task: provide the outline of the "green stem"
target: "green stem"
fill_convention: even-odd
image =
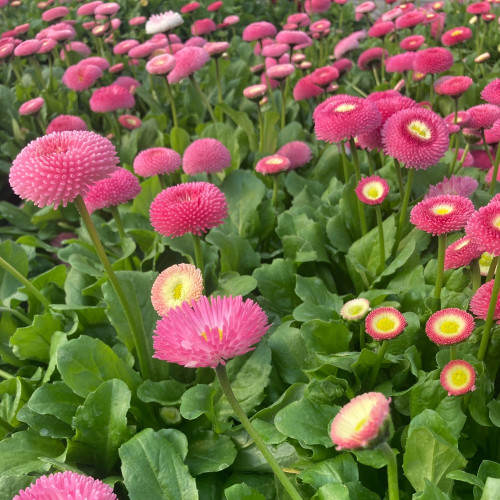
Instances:
[[[375,79],[376,85],[377,86],[381,85],[380,84],[380,82],[375,65],[372,65],[372,71]]]
[[[456,347],[458,347],[454,344],[452,345],[450,345],[450,360],[456,360],[457,358]]]
[[[0,256],[0,267],[1,267],[24,286],[44,307],[46,309],[48,309],[51,303],[32,283],[10,264]]]
[[[262,454],[272,469],[275,475],[293,500],[302,500],[301,496],[289,480],[279,464],[274,457],[262,439],[253,426],[238,402],[233,392],[229,382],[225,365],[219,364],[215,369],[220,385],[226,397],[238,419],[253,440],[255,444]]]
[[[109,208],[115,221],[116,226],[120,237],[121,245],[123,254],[125,254],[125,246],[126,234],[124,228],[123,221],[120,214],[117,206],[113,206]],[[127,255],[126,260],[127,269],[132,269],[133,271],[134,267],[129,257]]]
[[[474,259],[470,264],[472,283],[472,289],[473,293],[475,293],[481,285],[481,280],[480,269],[478,259]]]
[[[448,178],[449,176],[450,178],[454,171],[455,166],[457,161],[459,150],[459,139],[457,134],[455,134],[456,140],[455,139],[454,152],[454,156],[451,164],[450,165],[448,172]]]
[[[204,269],[203,253],[202,252],[201,241],[198,235],[192,233],[195,253],[195,259],[196,265],[203,275]]]
[[[385,267],[385,247],[383,227],[383,223],[381,211],[380,206],[376,205],[375,207],[376,211],[377,224],[378,228],[379,244],[379,267],[377,270],[377,274],[380,275],[383,271]]]
[[[22,321],[27,325],[31,325],[32,321],[25,315],[15,309],[14,309],[7,307],[0,307],[0,313],[6,313],[11,314],[16,317]]]
[[[259,124],[259,153],[263,153],[264,143],[264,136],[263,132],[264,128],[262,112],[259,104],[257,103],[258,116]]]
[[[403,226],[406,220],[406,214],[409,202],[412,186],[414,174],[414,169],[410,168],[408,174],[405,191],[404,194],[404,198],[402,204],[401,209],[395,240],[391,254],[394,258],[398,249],[402,233]]]
[[[222,91],[220,74],[220,70],[218,61],[218,57],[215,57],[214,59],[216,75],[217,88],[218,92],[218,102],[221,103],[223,102]]]
[[[351,137],[349,140],[349,143],[353,160],[354,162],[355,172],[357,183],[359,183],[361,179],[361,175],[360,164],[356,146],[355,143],[354,138]],[[367,233],[367,227],[363,203],[358,199],[357,201],[360,220],[361,232],[363,236]]]
[[[277,204],[278,182],[278,174],[274,174],[276,175],[272,175],[273,183],[272,203],[272,205],[275,209]]]
[[[152,370],[151,366],[152,362],[152,358],[149,354],[144,329],[140,315],[140,311],[132,311],[123,289],[116,275],[113,270],[99,237],[97,231],[81,195],[74,200],[76,205],[102,264],[110,282],[118,298],[127,319],[134,341],[143,379],[150,379]],[[139,316],[136,324],[135,316]]]
[[[286,88],[284,82],[280,82],[280,88],[282,100],[281,117],[281,129],[284,129],[286,122]]]
[[[429,101],[431,105],[431,109],[432,109],[434,94],[434,74],[431,73],[431,81],[429,97]]]
[[[173,122],[174,123],[174,127],[178,128],[178,120],[176,107],[175,102],[170,85],[167,79],[165,78],[167,92],[170,103]]]
[[[490,265],[486,278],[485,282],[488,282],[494,277],[498,262],[498,257],[493,257],[492,261],[491,261]]]
[[[497,151],[494,166],[492,179],[491,184],[489,188],[489,192],[490,196],[494,196],[493,195],[497,181],[498,172],[500,163],[500,146],[497,146]]]
[[[5,371],[0,369],[0,377],[1,377],[7,380],[8,379],[15,378],[15,376]]]
[[[440,299],[444,273],[444,264],[446,244],[447,233],[438,235],[438,256],[437,271],[436,282],[434,292],[434,298]]]
[[[385,442],[378,446],[378,448],[384,455],[387,461],[388,487],[389,500],[399,500],[398,474],[397,465],[397,460],[393,450],[387,442]]]
[[[366,344],[365,337],[365,325],[364,321],[361,321],[359,325],[359,332],[360,350],[364,349]]]
[[[192,84],[196,91],[197,92],[204,103],[207,110],[214,124],[218,122],[217,121],[212,107],[207,98],[199,86],[197,81],[196,80],[193,75],[190,75],[189,77]]]
[[[396,171],[398,184],[399,192],[402,200],[403,200],[404,192],[404,187],[402,175],[402,172],[400,164],[398,160],[394,158],[394,163]]]
[[[381,346],[378,351],[376,360],[373,366],[372,370],[369,385],[368,387],[370,391],[375,385],[380,368],[386,352],[388,348],[388,340],[384,340]]]
[[[454,97],[456,98],[453,98],[455,106],[454,105],[455,110],[454,117],[454,124],[457,124],[458,116],[458,110],[459,112],[458,105],[458,97]]]
[[[342,141],[341,141],[337,144],[340,149],[341,154],[342,158],[343,167],[345,183],[346,185],[349,181],[350,177],[349,167],[346,154],[344,142]]]
[[[477,357],[478,361],[483,361],[486,354],[487,349],[491,333],[491,328],[493,324],[494,319],[494,315],[497,304],[498,297],[500,288],[500,266],[498,266],[495,274],[495,278],[489,305],[485,324],[483,329],[483,333]]]
[[[367,148],[366,150],[365,150],[368,161],[368,165],[369,171],[370,176],[374,175],[375,171],[375,168],[374,161],[370,152]]]

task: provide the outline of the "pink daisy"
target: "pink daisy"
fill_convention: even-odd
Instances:
[[[203,18],[205,19],[195,20],[191,27],[191,33],[196,36],[200,36],[205,35],[211,33],[217,29],[217,27],[215,23],[212,19],[208,18]]]
[[[426,49],[417,52],[414,62],[414,70],[421,73],[425,74],[432,73],[430,74],[440,73],[449,70],[453,65],[453,54],[447,49],[440,47],[434,47]]]
[[[277,31],[276,27],[272,23],[265,21],[253,22],[244,28],[242,36],[243,40],[248,42],[260,40],[264,38],[272,38],[276,35]]]
[[[471,38],[472,32],[470,28],[464,27],[457,27],[447,31],[441,36],[441,40],[444,46],[453,46],[461,42],[466,41]]]
[[[420,11],[412,11],[404,14],[398,17],[395,21],[395,26],[398,30],[406,28],[412,28],[425,21],[425,14]]]
[[[203,47],[206,52],[211,56],[209,57],[218,57],[228,50],[230,46],[228,42],[206,42]]]
[[[47,10],[43,12],[41,17],[43,21],[48,22],[54,21],[54,20],[62,18],[68,15],[69,14],[69,10],[68,8],[63,6],[58,6],[60,7],[55,7]]]
[[[421,45],[425,42],[425,38],[421,35],[414,35],[407,37],[402,40],[399,45],[401,49],[409,51],[415,51],[419,49]]]
[[[266,94],[267,90],[267,86],[264,84],[256,84],[245,88],[243,91],[243,96],[250,100],[257,101],[258,101]]]
[[[50,122],[47,127],[46,131],[47,135],[53,132],[72,131],[87,131],[87,125],[85,121],[81,118],[76,116],[70,115],[59,115]]]
[[[114,85],[118,85],[123,87],[127,89],[131,94],[133,94],[137,88],[141,86],[140,82],[134,78],[129,76],[120,76],[115,80]]]
[[[486,1],[482,2],[473,3],[467,6],[466,11],[471,14],[484,14],[490,12],[491,8],[490,3]]]
[[[140,42],[134,39],[126,39],[116,44],[113,48],[113,53],[116,55],[123,55],[128,53],[131,49],[140,45]]]
[[[427,232],[433,235],[439,235],[462,229],[467,223],[470,217],[474,212],[474,206],[468,198],[457,195],[442,195],[424,199],[415,205],[411,212],[410,221],[419,229]]]
[[[62,77],[62,82],[69,88],[76,91],[80,91],[80,92],[89,88],[101,77],[103,73],[101,68],[92,64],[86,64],[82,65],[79,64],[68,67]]]
[[[176,237],[189,233],[200,235],[210,229],[221,225],[227,216],[227,204],[225,196],[219,188],[212,184],[205,182],[192,182],[170,187],[161,192],[153,201],[150,208],[150,217],[153,228],[163,236]]]
[[[494,199],[487,205],[482,207],[471,216],[466,227],[466,234],[471,238],[472,242],[477,244],[483,251],[486,251],[496,256],[500,256],[500,202]]]
[[[105,208],[122,204],[134,199],[141,191],[141,187],[137,178],[130,172],[123,168],[119,168],[112,173],[110,177],[102,179],[92,185],[84,199],[86,205],[89,213]]]
[[[340,310],[340,314],[343,319],[350,321],[357,321],[364,318],[370,310],[370,303],[367,299],[363,298],[357,298],[349,301],[344,304]]]
[[[103,70],[103,71],[107,70],[110,66],[109,62],[105,58],[97,56],[92,56],[81,60],[78,64],[78,65],[83,66],[88,64],[91,65],[97,66]]]
[[[491,104],[495,105],[500,106],[500,78],[494,80],[484,87],[483,91],[481,93],[481,97],[486,101]]]
[[[155,353],[153,357],[188,367],[216,367],[220,364],[225,364],[227,360],[253,350],[252,346],[258,342],[269,328],[267,316],[259,306],[250,299],[243,301],[241,296],[233,297],[213,297],[209,300],[206,296],[201,296],[199,300],[191,304],[185,302],[179,307],[170,310],[167,316],[158,321],[153,340]]]
[[[476,190],[478,186],[478,182],[473,178],[466,176],[456,176],[452,175],[449,179],[445,177],[440,183],[429,187],[429,191],[426,197],[434,197],[442,195],[458,195],[469,198]],[[458,157],[461,157],[460,151]]]
[[[197,10],[200,6],[199,2],[193,1],[194,2],[190,2],[182,7],[180,10],[180,12],[184,14],[193,12]]]
[[[381,63],[382,59],[388,58],[388,53],[386,50],[379,47],[373,47],[364,51],[359,57],[357,63],[359,68],[364,71],[369,71],[375,63],[378,67]]]
[[[113,111],[120,109],[129,109],[135,106],[135,100],[133,95],[123,86],[113,84],[106,87],[102,87],[94,91],[89,101],[89,104],[92,111],[102,113]]]
[[[375,104],[368,100],[348,95],[341,94],[329,98],[315,108],[313,115],[313,119],[315,123],[315,132],[317,139],[332,143],[339,142],[345,139],[349,139],[363,133],[369,132],[375,129],[381,122],[381,116]]]
[[[29,115],[34,114],[40,111],[43,106],[45,102],[42,97],[38,97],[25,102],[21,105],[19,109],[19,115]]]
[[[25,57],[30,56],[34,54],[41,48],[42,44],[41,40],[34,39],[30,39],[32,40],[27,40],[21,43],[15,47],[14,52],[14,56]]]
[[[473,259],[481,257],[482,251],[478,245],[472,242],[470,236],[464,236],[447,247],[445,251],[445,257],[444,268],[445,270],[454,269],[469,265]]]
[[[154,175],[167,174],[174,172],[181,166],[181,156],[175,151],[171,149],[162,147],[157,147],[143,150],[134,158],[133,167],[135,173],[143,177],[149,177]]]
[[[65,206],[79,195],[85,196],[94,183],[111,175],[116,169],[119,160],[113,145],[109,140],[93,132],[81,131],[63,131],[43,136],[29,143],[18,155],[14,161],[10,170],[9,181],[14,192],[22,198],[32,201],[35,205],[42,207],[53,204],[56,208],[61,204]]]
[[[448,308],[439,311],[430,316],[426,324],[425,330],[427,335],[431,341],[439,345],[449,345],[458,343],[463,341],[470,337],[475,327],[474,319],[472,315],[462,310],[455,308]]]
[[[475,293],[470,301],[469,308],[474,315],[482,319],[486,319],[491,298],[494,280],[490,280],[481,286]],[[495,310],[492,318],[496,320],[500,319],[500,295],[495,306]]]
[[[295,169],[309,163],[312,157],[312,153],[311,149],[307,143],[300,141],[292,141],[282,146],[276,153],[278,155],[283,156],[289,159],[290,163],[289,169]]]
[[[392,156],[409,168],[426,169],[435,164],[443,157],[449,146],[449,137],[446,124],[442,118],[432,111],[417,106],[397,112],[386,121],[382,131],[382,136],[385,154]]]
[[[361,179],[355,189],[356,194],[361,202],[371,205],[379,205],[384,201],[389,191],[389,186],[385,179],[378,176],[372,176]]]
[[[375,444],[380,440],[386,438],[390,418],[389,407],[391,399],[378,392],[368,392],[354,398],[340,410],[332,422],[330,430],[330,436],[338,451],[345,449],[353,449],[366,448]]]
[[[256,171],[264,175],[274,174],[282,171],[289,170],[291,165],[290,161],[287,157],[277,154],[265,157],[258,161],[255,168]]]
[[[191,75],[203,67],[210,59],[210,57],[206,51],[199,47],[184,47],[175,54],[175,66],[172,71],[168,75],[168,81],[170,84],[177,83]]]
[[[387,22],[381,21],[383,22],[378,22],[371,26],[367,34],[371,37],[375,37],[382,38],[386,35],[394,31],[395,27],[394,23],[391,21],[385,21]]]
[[[194,175],[198,173],[211,173],[220,172],[231,165],[231,156],[229,150],[218,140],[211,138],[203,138],[195,141],[185,149],[182,161],[183,172],[189,175]]]
[[[468,109],[469,117],[468,128],[478,129],[489,128],[500,118],[500,107],[492,104],[483,104],[481,105],[474,106]]]
[[[323,94],[324,90],[319,86],[314,84],[310,75],[308,75],[298,80],[293,90],[293,96],[296,101],[311,99],[322,94]]]
[[[118,122],[125,128],[129,130],[132,130],[138,128],[142,126],[142,122],[140,118],[136,116],[127,114],[123,114],[125,115],[121,115],[118,119]]]
[[[339,78],[339,71],[335,68],[331,66],[324,67],[318,68],[310,74],[312,83],[319,86],[323,88],[328,86],[331,83]]]
[[[472,166],[479,169],[484,171],[488,171],[492,166],[491,162],[487,153],[483,148],[479,150],[475,149],[470,151],[471,157],[472,155],[473,161]],[[494,152],[493,155],[494,157]]]
[[[38,478],[35,483],[23,490],[19,491],[18,495],[14,496],[13,500],[46,500],[53,499],[78,500],[83,498],[94,500],[117,500],[117,496],[113,492],[111,487],[96,479],[69,471],[65,471]]]
[[[443,95],[447,95],[451,97],[456,98],[462,95],[471,86],[473,82],[472,78],[465,76],[445,76],[438,79],[434,84],[434,88],[437,94]]]
[[[440,375],[440,381],[443,388],[447,391],[449,396],[455,396],[464,394],[475,390],[475,370],[470,364],[462,360],[452,360],[443,369]]]
[[[370,312],[366,318],[365,323],[366,331],[374,340],[385,340],[394,338],[401,334],[407,325],[405,318],[398,310],[392,307],[380,307]]]
[[[282,30],[276,35],[275,39],[277,43],[282,43],[297,47],[300,46],[306,46],[310,44],[311,40],[307,34],[302,31],[294,30]]]
[[[86,3],[78,8],[77,11],[77,15],[80,16],[93,15],[96,8],[103,3],[102,1],[98,0]]]
[[[385,63],[387,72],[391,73],[395,72],[402,73],[412,70],[415,56],[415,52],[406,52],[401,54],[397,54],[388,58]]]

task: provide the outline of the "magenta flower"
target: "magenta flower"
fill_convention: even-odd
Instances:
[[[453,55],[449,50],[442,47],[432,47],[417,52],[414,63],[414,70],[420,73],[426,74],[430,73],[434,74],[443,72],[449,70],[453,65]]]
[[[38,97],[25,102],[21,105],[19,109],[19,115],[29,115],[37,113],[43,106],[45,102],[42,97]]]
[[[154,357],[159,359],[189,367],[216,367],[220,364],[225,364],[227,360],[253,350],[252,346],[259,341],[269,328],[267,317],[261,308],[250,299],[243,301],[241,296],[233,297],[212,297],[209,301],[208,297],[203,296],[191,305],[185,301],[181,306],[170,310],[167,316],[158,321],[153,340],[153,344],[155,352]]]
[[[292,141],[282,146],[276,153],[289,159],[290,163],[289,169],[295,169],[309,163],[312,157],[312,153],[311,149],[307,143],[300,141]]]
[[[220,172],[231,165],[231,156],[229,150],[218,140],[211,138],[203,138],[195,141],[185,150],[182,161],[183,171],[189,175],[194,175],[198,173],[211,173]]]
[[[114,84],[106,87],[102,87],[94,91],[89,101],[89,104],[92,111],[102,113],[113,111],[120,109],[129,109],[135,106],[135,101],[134,96],[130,93],[128,89],[120,85]]]
[[[481,93],[481,97],[486,101],[491,104],[500,105],[500,78],[497,78],[484,87],[483,91]]]
[[[47,135],[53,132],[72,131],[87,131],[87,125],[85,121],[81,118],[76,116],[70,115],[59,115],[50,122],[47,127],[46,131]]]
[[[168,75],[168,81],[170,84],[177,83],[191,75],[203,67],[210,59],[210,57],[204,49],[199,47],[184,47],[175,54],[175,66]]]
[[[67,68],[62,78],[62,82],[69,88],[76,91],[82,91],[91,87],[103,73],[101,68],[92,64],[76,64],[78,65],[73,65]]]
[[[135,173],[144,177],[149,177],[154,175],[171,173],[178,169],[181,165],[181,156],[175,151],[171,149],[162,147],[158,147],[154,148],[150,148],[142,151],[134,158],[133,166]]]

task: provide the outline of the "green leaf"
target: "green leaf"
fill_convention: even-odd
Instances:
[[[70,425],[51,415],[44,415],[34,412],[26,403],[20,410],[16,416],[18,420],[27,424],[29,428],[36,431],[45,437],[60,438],[70,438],[73,436],[74,432]]]
[[[6,261],[25,277],[27,276],[29,267],[27,255],[21,246],[10,240],[7,240],[0,244],[0,257]],[[21,283],[1,267],[0,268],[0,300],[4,305],[9,306],[12,298],[17,294],[17,290],[21,287]]]
[[[0,442],[0,475],[18,475],[32,473],[32,472],[43,473],[49,470],[50,465],[41,461],[38,457],[47,457],[54,458],[60,456],[64,451],[64,446],[61,441],[46,437],[43,437],[32,431],[28,430],[14,433],[12,436]]]
[[[309,349],[317,353],[330,354],[334,354],[340,352],[344,352],[349,350],[349,344],[352,334],[344,322],[339,320],[337,321],[334,320],[327,322],[319,320],[311,320],[301,326],[301,333],[304,340]]]
[[[250,119],[247,113],[243,111],[237,111],[228,106],[226,103],[220,103],[216,106],[215,110],[220,109],[229,116],[234,123],[242,128],[245,132],[247,134],[250,148],[253,151],[257,150],[257,139],[254,128],[254,124]]]
[[[241,276],[237,273],[231,272],[229,273],[225,273],[219,276],[218,289],[211,295],[229,295],[236,296],[240,295],[245,296],[251,293],[257,286],[257,281],[251,276]]]
[[[241,484],[236,484],[224,490],[224,493],[226,500],[266,500],[266,497],[265,497],[257,491],[243,483]]]
[[[476,476],[470,473],[460,470],[455,470],[457,471],[452,471],[447,474],[447,478],[467,483],[472,485],[477,486],[482,489],[484,488],[484,482]]]
[[[119,448],[119,453],[122,463],[121,469],[130,500],[144,500],[144,495],[146,491],[148,498],[167,500],[198,500],[198,493],[195,480],[190,476],[187,466],[183,462],[178,450],[171,444],[168,438],[156,433],[151,429],[145,429]]]
[[[173,127],[170,132],[170,142],[171,148],[175,150],[178,153],[182,155],[187,147],[190,143],[190,137],[187,131],[182,128],[178,127]]]
[[[406,443],[406,449],[403,460],[403,469],[407,478],[417,492],[424,490],[426,478],[431,482],[446,493],[450,493],[453,485],[452,480],[446,478],[446,474],[453,470],[463,468],[467,462],[456,446],[453,446],[438,435],[432,431],[424,427],[415,429],[410,433]]]
[[[494,478],[489,477],[486,481],[481,499],[482,500],[497,500],[500,496],[500,479]]]
[[[227,468],[233,463],[237,453],[236,448],[231,439],[227,436],[216,434],[211,431],[203,431],[193,434],[189,441],[189,450],[186,458],[186,462],[193,476],[209,472],[216,472]]]
[[[292,403],[277,413],[275,419],[276,428],[282,433],[294,439],[296,439],[308,445],[320,444],[326,447],[333,447],[333,443],[330,438],[328,432],[329,424],[340,408],[333,405],[319,405],[312,403],[307,399],[303,399]]]
[[[335,483],[328,483],[321,487],[314,496],[311,500],[329,500],[333,499],[338,500],[351,500],[350,494],[348,489],[346,485]]]
[[[448,500],[451,498],[443,492],[435,485],[426,479],[425,482],[425,486],[423,491],[419,493],[413,495],[413,500]]]
[[[77,411],[73,420],[73,426],[76,430],[75,440],[86,444],[91,447],[95,463],[103,472],[108,473],[118,460],[118,449],[130,436],[130,432],[127,427],[127,413],[130,407],[131,391],[123,381],[115,379],[103,382],[94,392],[90,393],[84,403]]]
[[[181,398],[180,413],[186,419],[193,420],[204,414],[208,414],[212,420],[214,414],[213,401],[215,393],[215,389],[211,386],[203,384],[199,384],[185,391]]]
[[[276,128],[276,125],[280,119],[280,114],[274,111],[267,111],[264,115],[264,152],[271,154],[275,152],[277,148],[278,132]]]
[[[351,454],[347,453],[344,453],[334,458],[322,461],[306,469],[299,474],[300,479],[309,484],[314,488],[317,489],[326,484],[335,482],[343,484],[349,482],[355,482],[359,480],[358,467]]]
[[[181,401],[181,397],[184,393],[185,389],[185,385],[173,380],[165,380],[157,382],[146,380],[139,387],[137,393],[138,398],[145,403],[149,403],[153,402],[168,406],[177,404]]]
[[[62,345],[57,352],[57,366],[63,380],[77,395],[85,398],[105,381],[115,379],[119,379],[125,382],[131,391],[135,392],[140,382],[140,376],[114,353],[111,348],[98,339],[94,339],[86,336],[81,336]]]
[[[0,477],[0,500],[12,500],[21,490],[26,488],[35,481],[35,477],[31,476],[21,475],[11,475],[7,476]]]

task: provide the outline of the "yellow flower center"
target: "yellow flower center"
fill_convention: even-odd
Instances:
[[[393,330],[395,328],[396,324],[394,320],[390,318],[386,317],[382,317],[384,318],[379,319],[376,324],[376,328],[380,331],[385,332],[389,332]]]
[[[364,418],[358,422],[354,429],[356,432],[360,431],[367,420],[366,416],[365,418]]]
[[[446,215],[452,212],[454,207],[450,205],[446,205],[442,204],[444,205],[438,205],[432,208],[432,212],[436,215]]]
[[[452,373],[451,378],[453,385],[458,386],[462,386],[466,384],[468,379],[468,375],[464,370],[458,369]]]
[[[452,37],[455,37],[461,34],[462,34],[462,30],[458,29],[456,30],[454,30],[451,34]]]
[[[455,250],[459,250],[463,248],[469,244],[471,240],[467,239],[463,241],[455,247]]]
[[[128,124],[133,125],[137,124],[136,123],[136,121],[135,120],[131,118],[127,118],[127,120],[126,120]]]
[[[481,256],[479,260],[479,265],[484,267],[488,267],[491,265],[492,259],[493,256],[487,252],[484,252]]]
[[[360,305],[355,305],[351,307],[349,311],[349,315],[354,315],[352,316],[359,314],[363,309],[364,308]]]
[[[220,341],[222,341],[223,336],[223,332],[220,328],[218,329],[219,337]],[[200,335],[206,340],[204,341],[208,341],[207,334],[204,330]]]
[[[460,326],[457,322],[452,320],[447,320],[449,321],[444,321],[440,326],[440,332],[446,334],[456,334],[458,331]]]
[[[341,104],[335,108],[335,111],[340,112],[347,112],[352,110],[356,108],[356,105],[352,104]]]
[[[428,140],[432,137],[431,131],[427,125],[421,121],[417,120],[413,120],[408,126],[408,131],[414,136],[424,140]]]
[[[496,229],[500,229],[500,216],[498,216],[493,220],[493,224]]]
[[[182,283],[178,283],[175,287],[173,291],[173,295],[175,300],[179,300],[182,296],[183,287]]]
[[[279,165],[283,163],[283,160],[279,158],[272,158],[268,160],[267,161],[266,163],[270,165]]]

